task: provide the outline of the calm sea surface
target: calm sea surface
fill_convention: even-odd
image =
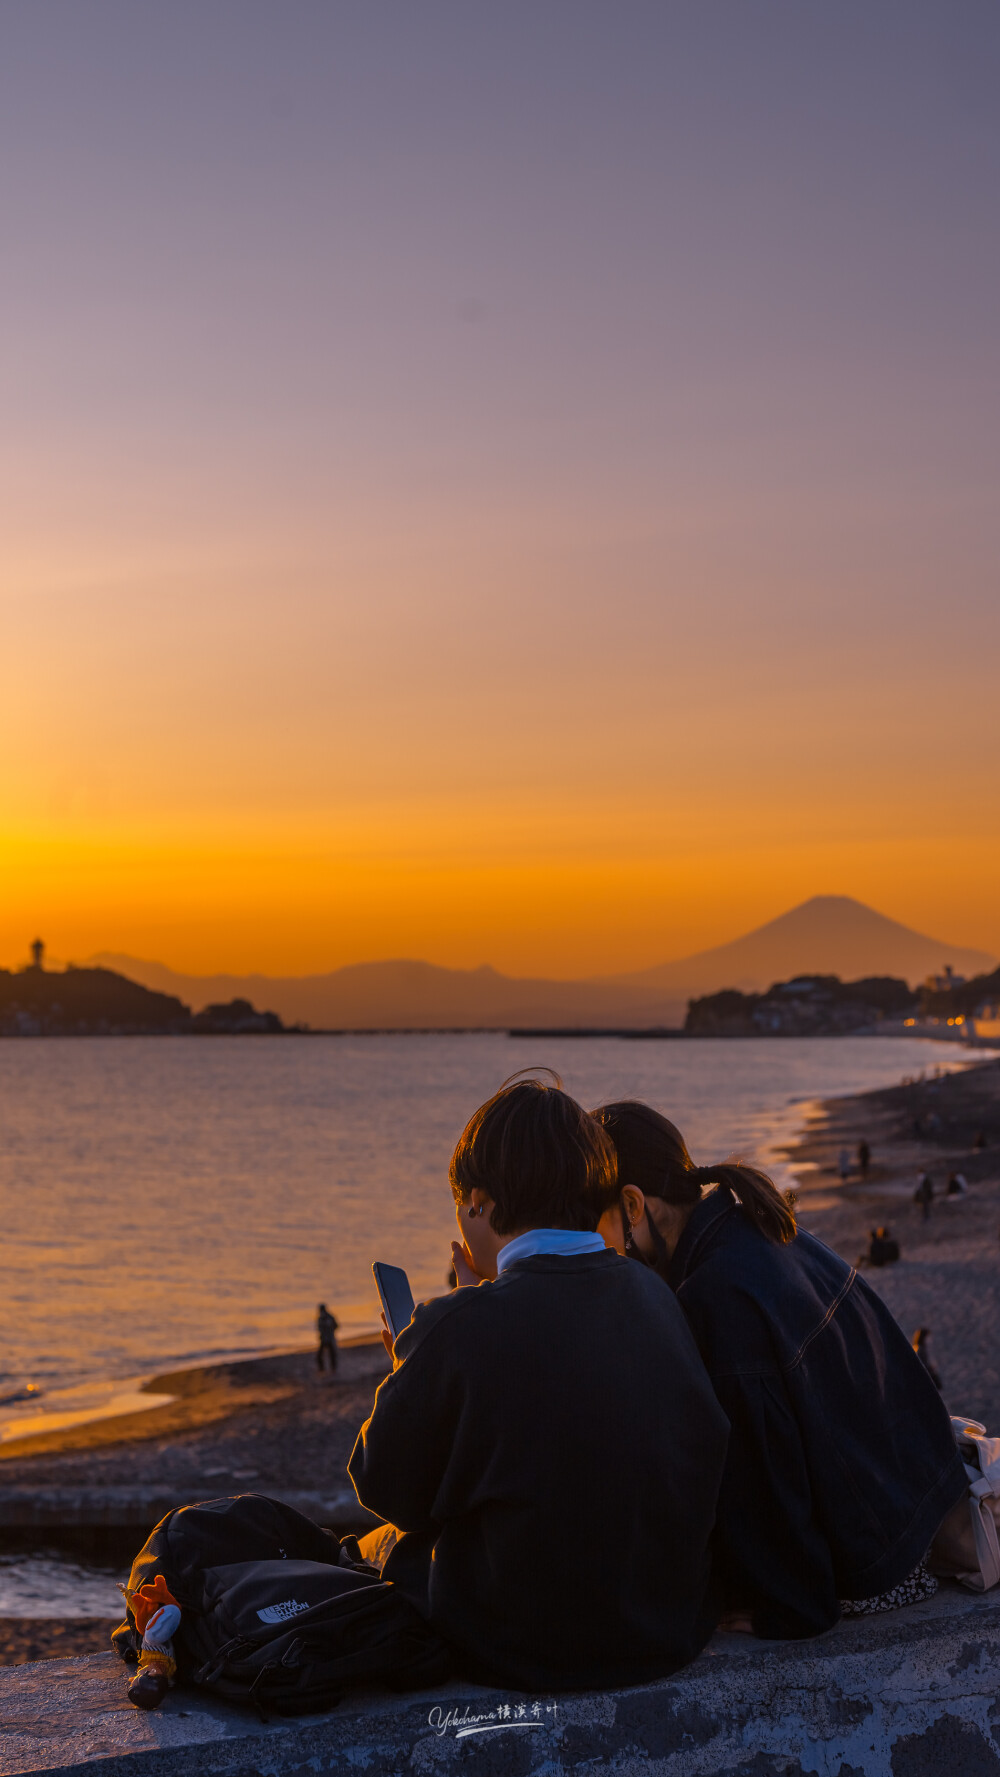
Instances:
[[[769,1162],[771,1145],[794,1128],[810,1099],[898,1081],[904,1074],[956,1060],[954,1046],[878,1038],[732,1041],[522,1040],[490,1035],[0,1041],[0,1398],[0,1432],[9,1436],[20,1416],[89,1406],[94,1389],[186,1362],[310,1341],[317,1301],[333,1305],[345,1333],[373,1328],[378,1319],[369,1266],[375,1257],[407,1267],[418,1299],[443,1289],[454,1222],[446,1171],[450,1152],[469,1114],[510,1072],[535,1063],[554,1067],[585,1104],[624,1094],[646,1098],[677,1120],[700,1164],[736,1151]],[[36,1406],[10,1399],[30,1381],[41,1391]]]

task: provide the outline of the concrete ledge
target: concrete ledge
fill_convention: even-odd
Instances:
[[[459,1770],[473,1777],[552,1777],[614,1773],[621,1777],[865,1777],[1000,1777],[1000,1594],[981,1597],[949,1587],[931,1601],[883,1617],[845,1623],[816,1641],[794,1644],[764,1643],[737,1636],[718,1636],[690,1669],[656,1685],[599,1694],[533,1698],[457,1684],[440,1691],[406,1695],[352,1695],[330,1715],[259,1724],[253,1716],[189,1692],[175,1692],[157,1713],[136,1712],[125,1699],[124,1670],[111,1654],[0,1670],[0,1773],[6,1777],[32,1772],[70,1773],[89,1765],[108,1777],[282,1777],[286,1774],[340,1772],[377,1777],[442,1777]]]
[[[26,1530],[105,1529],[138,1532],[137,1548],[153,1526],[170,1510],[191,1503],[193,1497],[214,1498],[210,1481],[202,1489],[104,1486],[84,1487],[0,1487],[0,1530],[22,1531]],[[360,1506],[351,1487],[325,1492],[269,1488],[269,1494],[340,1533],[368,1529],[381,1522]]]

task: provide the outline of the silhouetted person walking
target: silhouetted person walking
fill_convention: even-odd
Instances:
[[[921,1206],[923,1222],[929,1221],[931,1204],[935,1195],[933,1182],[929,1174],[925,1173],[920,1180],[914,1194],[914,1202]]]
[[[941,1377],[929,1354],[928,1345],[930,1334],[930,1329],[925,1327],[918,1327],[913,1335],[912,1346],[914,1351],[921,1361],[938,1390],[942,1390],[942,1382]]]
[[[318,1308],[317,1321],[318,1344],[317,1359],[317,1368],[323,1372],[325,1355],[329,1357],[329,1367],[332,1372],[336,1372],[338,1364],[338,1351],[335,1337],[338,1325],[334,1316],[330,1313],[325,1304],[321,1303]]]
[[[870,1146],[866,1139],[862,1139],[858,1145],[857,1156],[858,1166],[862,1181],[867,1180],[871,1156]]]

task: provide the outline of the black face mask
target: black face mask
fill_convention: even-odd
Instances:
[[[644,1212],[648,1230],[655,1256],[650,1259],[641,1252],[634,1240],[623,1202],[620,1207],[626,1256],[633,1259],[658,1272],[665,1273],[670,1261],[670,1256],[663,1236],[648,1212]]]

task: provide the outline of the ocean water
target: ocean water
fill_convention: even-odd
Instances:
[[[169,1367],[310,1342],[317,1301],[331,1304],[346,1334],[375,1329],[378,1311],[369,1267],[376,1258],[407,1267],[418,1299],[443,1289],[455,1219],[446,1172],[454,1142],[473,1109],[516,1069],[539,1064],[555,1068],[583,1103],[629,1095],[648,1099],[679,1123],[699,1164],[736,1152],[773,1165],[773,1145],[793,1132],[812,1099],[895,1082],[908,1073],[956,1062],[955,1045],[873,1038],[696,1042],[509,1038],[502,1034],[281,1038],[50,1039],[0,1042],[0,1434],[5,1440],[54,1416],[112,1409],[145,1376]]]
[[[127,1564],[115,1567],[76,1560],[58,1549],[44,1549],[33,1552],[0,1552],[0,1617],[20,1617],[32,1619],[102,1618],[119,1623],[125,1614],[119,1582],[128,1578]]]

